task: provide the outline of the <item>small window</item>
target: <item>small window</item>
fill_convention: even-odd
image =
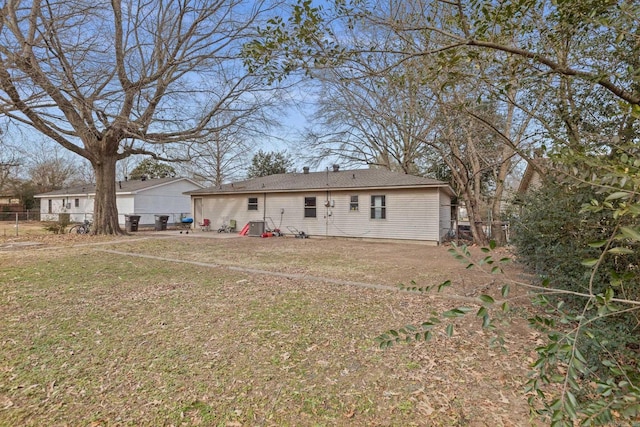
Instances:
[[[50,198],[48,201],[48,213],[52,213],[52,201]]]
[[[371,197],[371,219],[386,219],[386,203],[384,195],[375,195]]]
[[[77,209],[78,208],[80,204],[79,201],[81,199],[77,198],[74,201],[74,205]]]
[[[248,198],[248,210],[252,210],[257,211],[258,209],[258,198],[256,197],[252,197]]]
[[[350,211],[358,211],[359,209],[358,196],[356,195],[354,196],[350,196]]]
[[[316,218],[316,197],[305,197],[304,202],[304,217],[307,218]]]

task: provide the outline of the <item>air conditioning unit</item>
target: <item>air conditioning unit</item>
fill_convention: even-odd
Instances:
[[[260,237],[265,231],[265,221],[250,221],[249,223],[249,227],[248,234],[250,237]]]

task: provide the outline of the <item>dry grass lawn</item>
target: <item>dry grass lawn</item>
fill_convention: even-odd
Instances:
[[[167,234],[139,233],[129,237],[55,236],[27,235],[21,238],[0,237],[0,425],[5,426],[404,426],[519,426],[531,424],[523,386],[537,335],[527,328],[523,310],[517,307],[500,321],[508,352],[489,346],[491,335],[483,332],[474,316],[456,320],[456,334],[449,339],[440,331],[432,342],[397,346],[383,351],[377,348],[373,338],[388,329],[422,322],[432,314],[464,304],[472,308],[477,294],[499,292],[500,282],[463,268],[443,247],[330,239],[258,238],[217,238],[213,233]],[[394,290],[399,283],[437,284],[449,278],[456,284],[443,295],[413,294]]]

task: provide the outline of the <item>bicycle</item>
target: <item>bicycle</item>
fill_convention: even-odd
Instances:
[[[236,220],[232,219],[227,222],[226,218],[223,222],[222,226],[218,229],[218,233],[228,233],[235,232],[236,230]]]
[[[229,233],[231,232],[231,228],[228,224],[224,223],[217,231],[219,232],[217,233]]]
[[[84,220],[83,224],[79,224],[75,225],[69,229],[69,234],[75,233],[80,234],[87,234],[90,232],[91,222],[88,220]]]

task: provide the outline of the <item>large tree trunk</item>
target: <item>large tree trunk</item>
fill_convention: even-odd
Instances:
[[[502,203],[505,187],[505,182],[507,175],[511,168],[511,159],[514,151],[506,144],[503,150],[502,160],[496,179],[496,186],[491,207],[491,238],[499,246],[503,246],[507,244],[506,235],[502,222]]]
[[[506,234],[502,223],[501,200],[496,199],[493,204],[492,208],[491,229],[491,239],[495,241],[498,246],[502,246],[506,245]]]
[[[499,247],[507,244],[506,234],[502,222],[502,200],[505,189],[505,182],[509,173],[511,170],[513,157],[516,153],[515,147],[519,145],[522,140],[522,133],[517,131],[514,120],[516,106],[512,103],[508,103],[507,107],[506,124],[505,128],[503,132],[503,137],[508,141],[503,146],[501,159],[495,179],[496,184],[491,210],[492,214],[491,223],[491,237]],[[509,99],[516,99],[517,95],[517,69],[513,68],[511,86],[509,90]],[[517,140],[513,142],[513,132],[517,136]]]
[[[118,159],[117,153],[111,153],[109,154],[103,154],[98,161],[91,163],[94,169],[96,180],[96,190],[92,234],[124,234],[119,225],[116,198],[116,163]]]
[[[471,192],[465,190],[465,205],[469,219],[470,227],[474,243],[485,247],[488,243],[488,239],[485,232],[484,232],[480,209],[477,200]]]

